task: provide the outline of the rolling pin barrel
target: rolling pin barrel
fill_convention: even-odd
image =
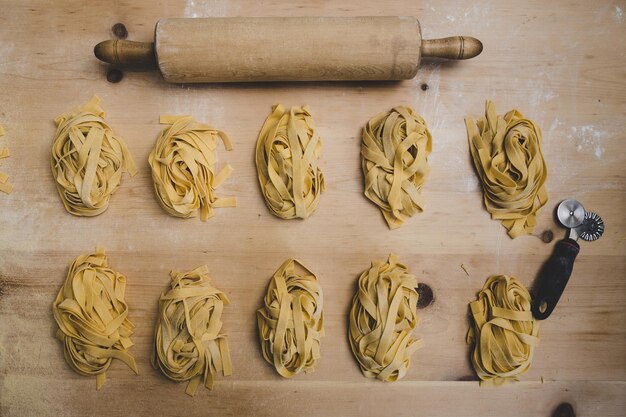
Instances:
[[[106,41],[96,46],[96,56],[106,62],[129,65],[135,62],[145,65],[155,60],[166,81],[180,83],[213,82],[352,80],[398,80],[414,78],[422,56],[455,59],[468,59],[482,52],[482,44],[474,38],[460,37],[422,41],[420,25],[415,17],[234,17],[227,18],[164,19],[157,22],[154,44],[125,41]]]

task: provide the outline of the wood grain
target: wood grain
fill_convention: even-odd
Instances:
[[[434,415],[548,416],[561,401],[572,402],[578,415],[621,416],[626,412],[626,155],[622,147],[626,140],[626,26],[620,1],[435,2],[375,1],[252,2],[217,0],[106,2],[58,1],[0,0],[5,17],[0,28],[0,123],[7,129],[3,141],[13,155],[1,164],[15,188],[11,196],[0,195],[0,412],[1,416],[168,415]],[[157,72],[127,72],[118,85],[106,82],[106,67],[93,58],[93,45],[109,36],[113,23],[125,23],[131,40],[151,41],[155,22],[162,17],[239,16],[312,16],[417,15],[426,39],[462,33],[482,39],[486,48],[478,58],[460,63],[423,62],[415,79],[405,82],[220,85],[183,86],[166,84]],[[584,242],[566,291],[551,318],[542,324],[540,345],[525,382],[500,389],[480,389],[472,374],[466,345],[467,305],[490,274],[511,274],[529,286],[553,247],[538,238],[544,230],[553,230],[556,239],[566,235],[554,222],[551,210],[562,198],[574,197],[602,216],[608,229],[598,242]],[[133,351],[141,373],[136,377],[122,364],[113,364],[105,388],[96,393],[94,380],[71,372],[55,339],[51,304],[64,279],[68,262],[99,244],[107,248],[111,265],[128,276],[127,297],[137,329]],[[482,114],[487,97],[503,111],[516,107],[543,127],[549,206],[539,212],[536,235],[510,240],[500,223],[489,220],[469,157],[463,116]],[[235,375],[217,378],[215,392],[201,390],[194,399],[150,368],[149,357],[158,296],[167,286],[169,269],[194,267],[207,263],[215,285],[226,292],[233,303],[224,312],[224,328],[229,334]],[[357,277],[372,259],[382,259],[394,250],[420,280],[434,288],[434,303],[422,311],[419,331],[427,345],[415,354],[413,366],[404,380],[391,385],[363,379],[350,351],[347,339],[347,314]],[[221,209],[208,223],[171,218],[164,213],[153,196],[147,158],[160,130],[159,114],[189,114],[229,133],[235,151],[218,153],[221,162],[229,162],[236,170],[219,192],[239,198],[237,209]],[[95,93],[100,96],[110,125],[125,139],[141,171],[135,178],[126,178],[104,215],[86,220],[65,213],[50,173],[49,159],[55,116],[86,101]],[[370,117],[397,104],[410,105],[425,118],[433,134],[432,173],[423,191],[429,205],[399,230],[389,231],[378,209],[364,198],[359,156],[360,129]],[[254,144],[259,130],[273,103],[310,106],[324,146],[321,163],[328,185],[316,214],[306,221],[282,221],[269,214],[259,190],[254,165]],[[255,314],[272,273],[287,257],[297,257],[317,273],[325,293],[326,336],[322,341],[322,354],[317,371],[285,382],[262,359],[257,341]]]

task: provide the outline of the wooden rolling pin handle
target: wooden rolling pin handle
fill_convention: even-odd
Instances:
[[[98,43],[94,48],[94,54],[100,60],[107,63],[117,65],[149,67],[157,67],[157,62],[155,52],[155,45],[151,42],[139,42],[124,40],[109,40]]]
[[[423,40],[421,46],[421,53],[422,57],[436,58],[455,59],[461,60],[473,58],[481,53],[483,49],[483,44],[477,39],[472,37],[458,36],[445,38],[429,40]]]

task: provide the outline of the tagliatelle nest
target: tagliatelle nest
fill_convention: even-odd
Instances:
[[[191,116],[161,116],[160,122],[171,126],[162,131],[149,157],[156,197],[166,212],[172,216],[184,218],[195,217],[199,210],[201,220],[205,221],[214,215],[214,207],[236,207],[236,198],[217,198],[215,191],[233,170],[227,163],[220,172],[216,173],[217,158],[216,153],[218,139],[222,140],[227,150],[231,150],[232,146],[226,134],[207,125],[195,122]]]
[[[363,129],[361,151],[362,170],[365,178],[365,196],[379,207],[391,230],[400,227],[405,221],[416,213],[422,211],[425,204],[421,191],[430,171],[428,164],[428,157],[432,149],[432,138],[424,120],[411,109],[403,106],[397,106],[390,111],[381,113],[372,118]]]
[[[371,268],[362,273],[358,282],[358,291],[353,300],[349,318],[349,340],[352,351],[359,364],[364,376],[390,382],[403,378],[406,374],[410,366],[412,354],[422,346],[421,340],[412,335],[419,320],[416,311],[418,298],[416,277],[410,274],[407,267],[399,263],[396,255],[390,254],[387,262],[373,261]]]
[[[124,362],[137,374],[135,361],[128,351],[133,345],[129,337],[133,334],[134,326],[128,318],[128,307],[124,299],[125,293],[126,278],[121,274],[108,268],[107,259],[103,248],[97,248],[96,253],[80,255],[70,265],[66,280],[53,303],[53,313],[58,326],[57,337],[63,342],[66,362],[79,374],[88,376],[96,375],[96,389],[100,389],[106,380],[106,372],[114,358]]]
[[[479,295],[478,299],[470,303],[473,324],[467,333],[467,343],[472,346],[471,360],[475,370],[482,384],[493,385],[500,385],[506,382],[518,381],[518,376],[526,372],[529,368],[532,360],[534,349],[538,344],[539,322],[533,318],[531,311],[531,297],[527,289],[513,277],[502,275],[489,277]]]
[[[155,330],[154,351],[152,359],[152,366],[159,369],[170,379],[177,382],[189,381],[185,392],[190,396],[194,396],[201,379],[208,390],[213,388],[215,374],[221,371],[224,376],[232,375],[232,364],[226,335],[223,331],[221,318],[224,306],[230,302],[225,294],[210,284],[207,266],[203,266],[187,272],[171,272],[171,289],[159,298],[158,317]]]
[[[85,105],[60,116],[56,119],[57,129],[52,148],[51,167],[60,197],[67,211],[78,216],[97,216],[107,209],[111,195],[117,190],[121,183],[122,174],[127,171],[133,177],[137,170],[124,141],[114,133],[104,119],[105,113],[99,105],[100,98],[95,96]]]
[[[264,123],[258,138],[256,150],[256,163],[259,181],[266,204],[273,214],[283,219],[308,218],[317,208],[320,196],[324,189],[324,177],[317,163],[321,153],[321,143],[312,117],[307,107],[291,108],[288,112],[280,105],[276,105]]]
[[[323,323],[323,293],[316,276],[298,261],[293,259],[287,259],[274,274],[269,284],[263,307],[257,311],[257,319],[263,356],[268,363],[272,364],[280,375],[287,378],[293,377],[302,371],[308,372],[313,370],[320,355],[320,338],[324,336]]]
[[[493,219],[501,220],[511,239],[521,235],[532,233],[536,225],[536,212],[547,203],[548,197],[545,185],[547,170],[541,150],[541,131],[531,120],[524,118],[518,110],[511,110],[503,116],[497,116],[495,106],[490,100],[486,102],[485,116],[476,122],[470,117],[466,118],[466,124],[470,151],[476,171],[482,183],[485,207]]]

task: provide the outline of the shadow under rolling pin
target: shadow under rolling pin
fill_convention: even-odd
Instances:
[[[412,78],[416,75],[421,58],[469,59],[479,55],[483,48],[481,41],[471,37],[461,36],[423,41],[418,18],[408,16],[390,16],[386,17],[244,17],[176,19],[162,19],[156,25],[154,43],[122,40],[110,40],[99,43],[93,50],[97,58],[110,64],[128,66],[158,67],[166,81],[177,83],[283,81],[403,80]]]

